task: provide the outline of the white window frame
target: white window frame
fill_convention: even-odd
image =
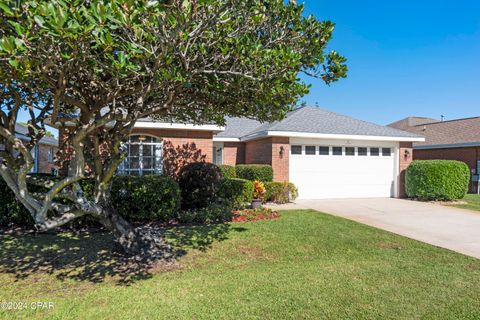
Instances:
[[[129,136],[128,142],[123,145],[139,145],[138,158],[139,164],[139,168],[128,168],[129,161],[132,156],[129,153],[118,169],[118,173],[121,175],[130,175],[134,172],[138,172],[138,175],[141,176],[151,173],[156,174],[163,174],[163,140],[160,138],[153,135],[145,134],[138,134],[136,133]],[[155,146],[154,151],[153,149],[154,154],[150,157],[155,160],[153,167],[148,169],[144,168],[144,159],[143,148],[145,146]],[[152,142],[143,142],[140,138],[138,142],[131,142],[131,137],[150,137],[158,141]]]

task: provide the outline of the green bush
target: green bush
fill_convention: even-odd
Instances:
[[[459,161],[445,160],[414,160],[406,170],[406,192],[409,197],[424,200],[454,200],[463,198],[468,191],[470,176],[469,167],[464,163]]]
[[[196,163],[191,163],[181,168],[178,175],[178,182],[180,186],[182,198],[182,209],[195,209],[207,207],[207,205],[215,201],[215,199],[219,190],[222,179],[222,175],[220,169],[212,163],[198,162]]]
[[[232,207],[227,203],[218,202],[214,202],[203,208],[197,208],[180,211],[177,217],[177,221],[183,224],[207,224],[227,222],[232,220]]]
[[[30,227],[34,225],[34,222],[29,213],[19,201],[17,201],[14,194],[3,179],[0,177],[0,226],[6,227],[12,225],[12,224],[25,226]]]
[[[180,190],[177,183],[169,177],[152,175],[152,176],[137,177],[127,176],[117,176],[113,178],[112,183],[111,195],[113,204],[118,213],[131,222],[145,222],[152,221],[167,222],[176,217],[180,206]],[[4,226],[8,226],[12,224],[26,226],[33,226],[33,221],[26,209],[15,198],[13,193],[2,179],[0,179],[0,225]],[[86,179],[79,182],[87,197],[93,195],[94,179]],[[29,183],[28,187],[30,191],[43,192],[48,190],[37,185],[36,176],[29,177]],[[83,217],[72,222],[73,225],[93,222],[87,217]],[[56,180],[60,178],[54,177],[47,177],[47,179]]]
[[[248,180],[236,178],[227,178],[222,181],[220,188],[219,197],[226,200],[230,202],[233,208],[237,209],[241,209],[245,207],[252,202],[254,186],[253,182]]]
[[[131,222],[147,222],[151,221],[168,222],[174,219],[180,207],[180,189],[178,185],[172,178],[166,176],[152,175],[140,177],[126,176],[117,176],[113,179],[111,193],[113,204],[118,213]]]
[[[236,170],[234,166],[226,165],[219,165],[219,167],[222,173],[224,179],[225,178],[236,178]]]
[[[236,166],[236,172],[237,178],[239,178],[253,181],[258,180],[264,182],[271,182],[273,179],[273,169],[270,165],[258,164],[244,164]]]
[[[296,187],[293,183],[287,182],[266,182],[265,185],[266,191],[265,196],[265,200],[280,204],[288,203],[291,199],[292,200],[296,199],[298,195],[298,191]]]

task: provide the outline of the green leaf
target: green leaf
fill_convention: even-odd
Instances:
[[[8,62],[9,64],[15,68],[17,68],[19,66],[19,62],[15,59],[10,59]]]
[[[45,21],[42,17],[38,16],[35,16],[34,19],[38,26],[42,28],[43,28]]]
[[[9,6],[4,3],[0,3],[0,10],[1,8],[3,12],[10,16],[14,15],[13,14],[13,12]]]

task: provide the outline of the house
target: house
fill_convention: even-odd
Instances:
[[[389,125],[390,127],[405,130],[425,137],[425,141],[421,142],[414,142],[414,159],[424,160],[431,159],[439,159],[456,160],[464,162],[468,165],[473,174],[480,174],[480,117],[475,117],[442,121],[428,118],[410,117],[396,122]],[[471,191],[474,187],[471,185]]]
[[[425,140],[420,135],[355,119],[315,107],[301,107],[288,113],[284,120],[271,123],[261,123],[253,119],[237,118],[226,118],[226,126],[169,123],[145,119],[138,121],[128,141],[128,156],[118,170],[123,174],[140,175],[163,172],[165,154],[174,151],[177,158],[201,154],[203,160],[220,164],[234,165],[239,164],[270,164],[274,168],[274,181],[292,181],[299,189],[299,197],[304,199],[378,197],[399,197],[404,195],[403,172],[412,160],[412,143]]]
[[[44,173],[51,174],[53,169],[55,170],[54,158],[58,150],[58,143],[57,139],[48,136],[44,136],[40,141],[31,151],[32,155],[34,159],[34,165],[30,173]],[[26,141],[31,140],[28,136],[28,130],[26,126],[17,123],[15,127],[16,135],[19,139]],[[3,145],[0,145],[0,149],[3,149]]]

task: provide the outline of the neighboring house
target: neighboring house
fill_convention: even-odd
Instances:
[[[412,142],[424,141],[419,135],[362,121],[314,107],[301,107],[289,113],[284,120],[271,123],[261,123],[255,120],[240,118],[231,118],[227,119],[225,128],[214,125],[194,125],[162,122],[145,119],[138,121],[129,140],[128,156],[118,170],[123,174],[140,175],[165,172],[166,158],[170,164],[175,159],[189,162],[185,158],[203,156],[202,160],[219,164],[270,164],[274,168],[274,181],[292,181],[299,189],[299,197],[306,199],[376,197],[398,197],[404,195],[403,172],[412,160]]]
[[[40,143],[31,150],[32,155],[34,159],[34,167],[32,168],[31,173],[46,173],[50,174],[56,168],[54,164],[54,159],[56,154],[58,150],[58,143],[57,139],[50,137],[44,136],[40,141]],[[23,140],[28,141],[31,139],[28,136],[28,129],[24,126],[20,124],[16,124],[15,129],[17,137]],[[0,145],[0,148],[3,149],[3,145]]]
[[[400,129],[424,136],[425,142],[414,142],[414,159],[424,160],[429,159],[443,159],[463,161],[468,165],[472,173],[480,174],[480,117],[476,117],[443,121],[427,118],[411,117],[393,123],[388,126]]]

